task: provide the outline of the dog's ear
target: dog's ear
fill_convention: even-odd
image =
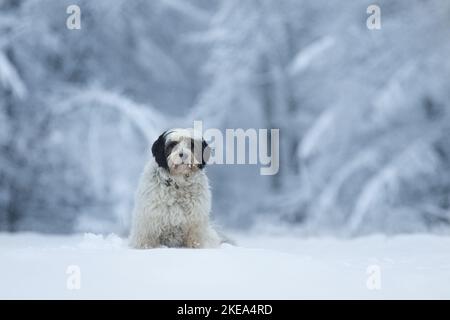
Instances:
[[[165,153],[165,137],[166,131],[159,136],[159,138],[153,143],[152,148],[152,153],[158,165],[163,168],[168,169],[168,165]]]
[[[211,149],[206,141],[202,139],[202,165],[201,163],[198,167],[201,169],[203,169],[206,165],[210,158],[211,150]]]

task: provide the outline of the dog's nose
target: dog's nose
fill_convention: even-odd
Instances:
[[[186,159],[186,154],[182,152],[181,153],[180,151],[179,156],[182,160]]]

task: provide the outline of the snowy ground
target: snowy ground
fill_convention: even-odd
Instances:
[[[330,238],[302,239],[286,236],[269,236],[233,235],[240,246],[223,245],[221,249],[208,250],[172,249],[134,250],[127,248],[125,240],[113,235],[105,237],[90,234],[66,237],[31,234],[20,234],[16,235],[0,234],[0,298],[59,298],[64,299],[97,298],[204,299],[247,299],[360,298],[364,299],[395,298],[450,298],[450,237],[423,235],[392,237],[376,236],[351,240],[338,240]],[[76,287],[78,270],[80,289],[69,290],[67,285]],[[380,290],[368,290],[367,281],[371,288],[381,286]]]

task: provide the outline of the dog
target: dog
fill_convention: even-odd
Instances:
[[[175,129],[163,132],[153,144],[151,149],[153,157],[146,165],[140,179],[135,199],[130,237],[130,245],[134,248],[144,249],[162,247],[211,248],[218,247],[222,242],[221,237],[210,222],[211,196],[209,182],[204,170],[210,154],[210,148],[201,136],[197,137],[191,129]]]

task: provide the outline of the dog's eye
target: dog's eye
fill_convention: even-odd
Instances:
[[[166,147],[166,151],[169,151],[169,153],[171,149],[172,150],[177,144],[177,142],[173,141],[171,143],[170,141]]]

